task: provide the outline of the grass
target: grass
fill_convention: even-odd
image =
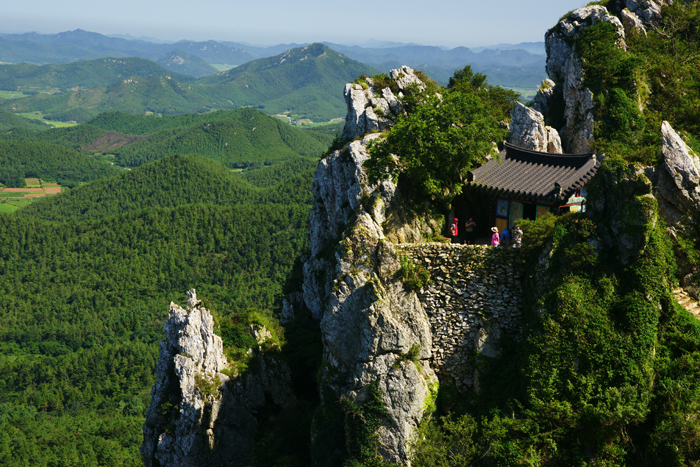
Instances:
[[[59,121],[45,120],[41,111],[33,111],[35,112],[20,113],[16,114],[29,119],[39,120],[53,126],[57,128],[72,127],[77,125],[76,123],[62,122]]]
[[[211,64],[211,66],[218,70],[217,71],[221,72],[229,70],[237,67],[239,65],[219,64]]]
[[[26,96],[20,91],[0,91],[0,98],[3,99],[9,100],[18,99]]]
[[[4,203],[0,203],[0,213],[10,214],[14,212],[20,208],[18,207],[10,204]]]
[[[537,93],[537,89],[512,87],[504,87],[505,89],[509,89],[518,93],[521,95],[521,100],[533,100]]]
[[[27,188],[41,188],[42,185],[40,180],[37,178],[26,178],[25,181]]]

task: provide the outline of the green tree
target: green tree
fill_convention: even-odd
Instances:
[[[442,96],[428,96],[407,116],[398,118],[396,124],[384,141],[375,144],[370,150],[371,158],[365,164],[372,181],[388,178],[399,179],[417,197],[427,196],[439,202],[448,202],[456,195],[460,193],[468,171],[476,164],[484,161],[487,155],[494,152],[493,143],[504,140],[506,131],[498,127],[498,121],[485,103],[477,94],[449,90]]]

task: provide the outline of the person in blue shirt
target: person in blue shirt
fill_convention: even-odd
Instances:
[[[502,232],[500,236],[499,246],[504,247],[508,247],[511,239],[509,229],[507,228],[502,231]]]

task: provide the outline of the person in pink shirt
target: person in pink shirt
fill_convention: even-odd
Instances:
[[[493,232],[491,242],[491,246],[498,247],[499,245],[499,237],[498,228],[496,227],[492,227],[491,230]]]

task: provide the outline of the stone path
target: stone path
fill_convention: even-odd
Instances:
[[[700,304],[688,294],[685,290],[681,288],[676,288],[673,292],[676,299],[679,303],[683,307],[697,318],[700,319]]]

